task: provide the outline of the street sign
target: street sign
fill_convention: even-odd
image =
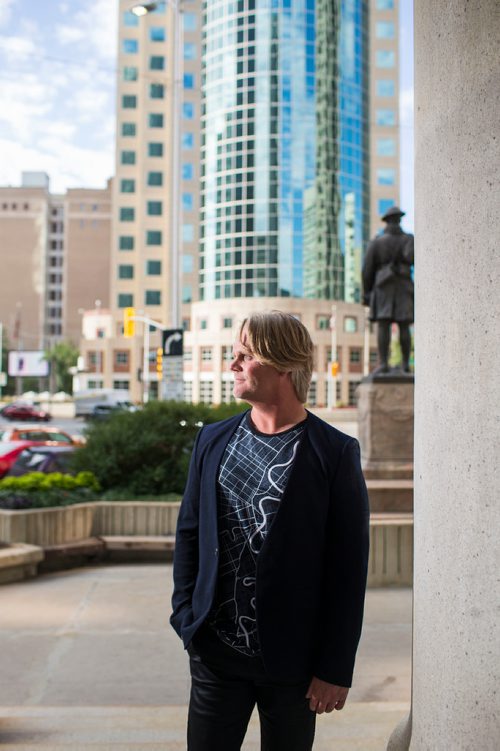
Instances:
[[[162,348],[163,352],[162,365],[161,398],[165,400],[183,401],[184,397],[183,378],[183,329],[169,329],[162,332]]]

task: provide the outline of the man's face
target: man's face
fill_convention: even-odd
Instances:
[[[234,356],[230,367],[234,375],[234,385],[233,392],[235,397],[246,400],[250,403],[263,403],[270,404],[275,403],[283,377],[276,369],[271,366],[259,362],[248,347],[246,334],[244,330],[241,339],[234,344],[233,351]]]

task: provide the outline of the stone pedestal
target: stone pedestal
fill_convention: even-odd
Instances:
[[[358,416],[362,466],[368,486],[372,511],[412,511],[413,441],[414,409],[413,410],[414,385],[412,377],[385,376],[364,378],[358,389]]]

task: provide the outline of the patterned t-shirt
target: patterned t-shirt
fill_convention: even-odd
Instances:
[[[255,597],[256,562],[283,495],[304,429],[305,421],[284,432],[272,435],[264,434],[257,431],[250,418],[250,413],[246,413],[226,448],[219,470],[218,481],[219,565],[216,599],[208,621],[221,640],[238,651],[248,655],[260,654],[256,620]]]

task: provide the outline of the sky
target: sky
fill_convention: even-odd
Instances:
[[[0,185],[20,185],[22,171],[44,171],[49,175],[51,193],[57,193],[73,187],[104,187],[114,171],[114,155],[117,16],[117,0],[0,0]],[[400,41],[401,63],[400,88],[401,157],[401,186],[400,205],[407,213],[402,225],[411,232],[413,225],[413,0],[400,0]]]

